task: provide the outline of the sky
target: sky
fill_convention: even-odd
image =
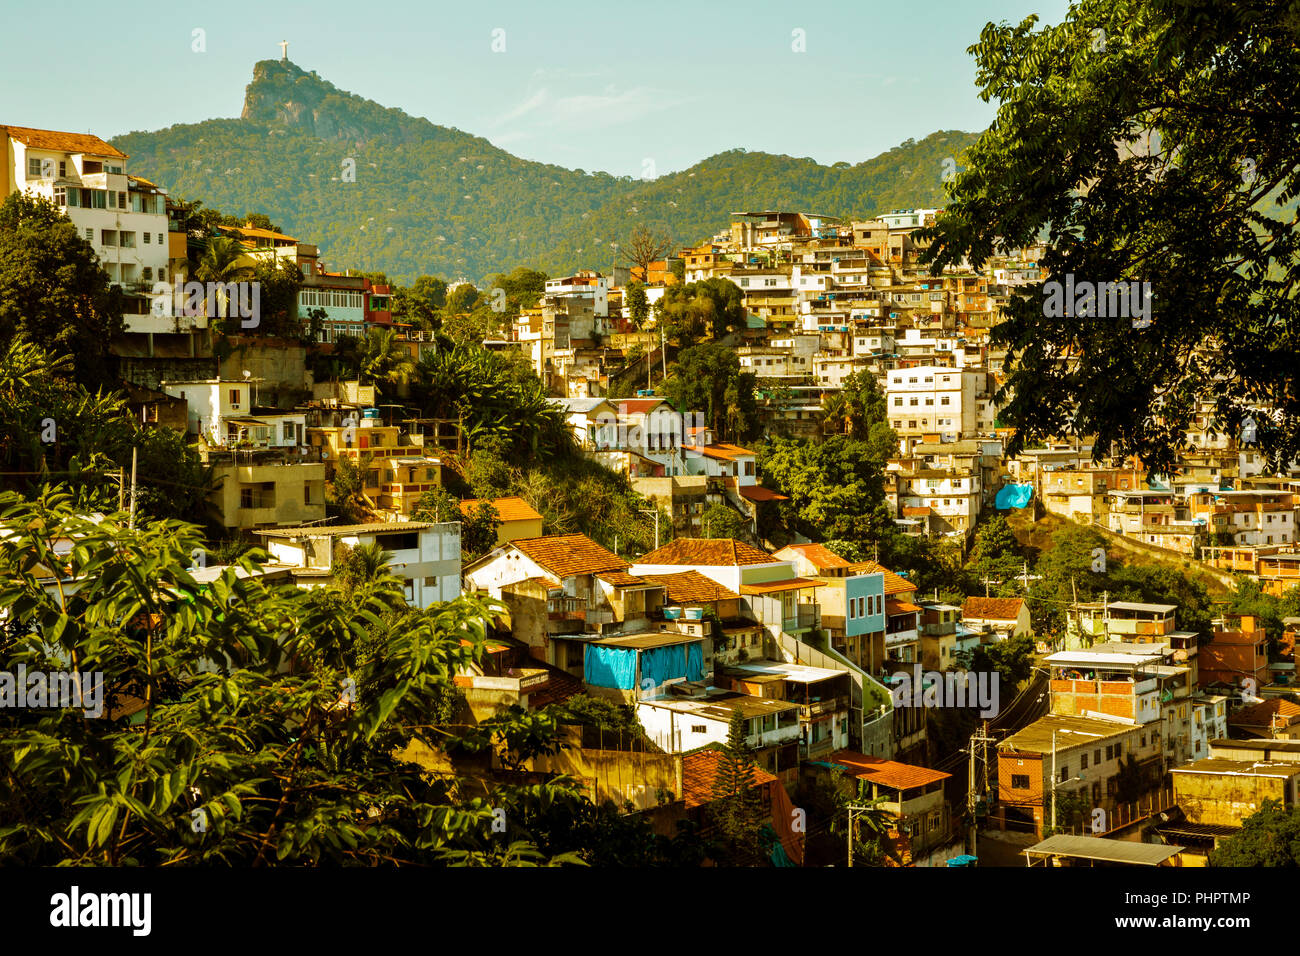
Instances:
[[[45,0],[40,18],[11,18],[0,29],[0,123],[93,133],[102,137],[238,115],[255,61],[279,58],[283,39],[291,61],[349,92],[485,138],[522,158],[637,177],[681,170],[712,154],[736,148],[811,157],[821,163],[858,162],[940,129],[983,130],[997,110],[978,98],[969,48],[987,21],[1018,22],[1031,13],[1052,24],[1065,17],[1067,0],[826,0],[799,4],[773,0],[739,3],[554,0],[443,2],[439,0],[225,0],[221,2]]]

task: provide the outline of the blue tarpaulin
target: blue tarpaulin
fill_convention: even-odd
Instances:
[[[699,641],[687,645],[687,661],[686,676],[688,681],[700,681],[704,678],[703,657],[703,646]]]
[[[586,648],[584,658],[584,681],[594,686],[630,690],[635,688],[636,651],[631,648],[623,648],[589,644]]]
[[[1033,486],[1029,484],[1006,484],[998,491],[995,498],[995,507],[1000,510],[1007,510],[1013,508],[1022,508],[1028,505],[1033,496]]]
[[[643,684],[648,680],[656,687],[667,680],[686,677],[686,645],[679,644],[646,649],[641,652],[640,667],[640,678]]]

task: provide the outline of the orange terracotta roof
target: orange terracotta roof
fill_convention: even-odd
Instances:
[[[721,751],[716,749],[706,749],[684,756],[682,764],[683,797],[687,808],[699,806],[713,802],[715,798],[713,791],[722,755]],[[777,777],[755,765],[752,771],[753,786],[763,786],[775,782]]]
[[[1274,698],[1240,708],[1232,713],[1228,718],[1229,725],[1270,726],[1275,715],[1281,715],[1284,719],[1300,715],[1300,705],[1280,698]]]
[[[692,569],[670,574],[649,574],[644,576],[647,580],[664,586],[667,600],[672,603],[702,603],[725,600],[734,600],[740,598],[737,593]]]
[[[741,593],[745,595],[759,595],[783,591],[826,586],[825,582],[817,581],[812,579],[795,577],[788,579],[777,581],[741,585]]]
[[[802,556],[819,569],[848,568],[851,564],[822,544],[815,543],[807,544],[794,544],[786,546],[782,551],[788,550],[796,552]],[[781,551],[777,551],[776,556],[780,557]]]
[[[962,617],[987,620],[1001,620],[1012,621],[1016,619],[1023,605],[1023,598],[999,598],[967,597],[962,606]]]
[[[849,567],[850,571],[860,574],[883,573],[884,577],[884,591],[885,595],[898,594],[917,590],[916,585],[874,561],[853,562]]]
[[[276,232],[256,227],[221,226],[221,230],[228,230],[237,232],[246,237],[257,238],[263,238],[282,239],[291,242],[297,242],[298,240],[292,237]]]
[[[9,136],[30,148],[126,159],[127,155],[100,138],[90,134],[82,134],[14,126],[0,126]]]
[[[903,511],[904,517],[921,517],[931,515],[932,509],[927,506],[912,507],[904,506]]]
[[[619,588],[643,586],[653,583],[648,581],[644,578],[622,571],[610,571],[597,574],[599,579]]]
[[[724,460],[733,460],[739,457],[746,456],[752,457],[756,454],[748,449],[738,446],[722,443],[715,443],[707,446],[700,446],[694,449],[708,457]]]
[[[828,761],[845,767],[852,776],[899,790],[907,790],[927,786],[949,778],[950,774],[926,768],[884,759],[849,750],[840,750],[830,755]]]
[[[653,398],[619,400],[616,404],[617,410],[620,414],[645,414],[660,405],[666,404],[663,399]]]
[[[906,601],[890,598],[886,598],[886,614],[890,615],[894,614],[913,613],[918,612],[922,610],[919,606]]]
[[[776,560],[767,552],[741,541],[734,539],[679,538],[639,558],[638,564],[658,565],[741,566],[772,563]]]
[[[537,512],[523,499],[518,496],[491,499],[487,499],[495,507],[501,522],[532,520],[540,519],[541,515]],[[482,500],[478,499],[466,499],[459,502],[461,513],[468,516],[472,510],[477,510]]]
[[[512,545],[546,570],[562,578],[577,574],[593,574],[603,571],[626,570],[631,566],[617,555],[599,545],[583,534],[553,535],[512,541]]]
[[[788,496],[783,495],[760,485],[750,485],[748,486],[738,486],[737,490],[742,497],[750,501],[761,502],[780,500],[788,500]]]

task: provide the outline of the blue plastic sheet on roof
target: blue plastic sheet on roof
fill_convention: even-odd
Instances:
[[[584,681],[594,686],[630,690],[635,688],[636,653],[634,649],[588,644],[584,656]]]
[[[1028,505],[1033,496],[1033,486],[1029,484],[1006,484],[998,491],[995,498],[995,507],[1000,510],[1007,510],[1013,508],[1022,508]]]

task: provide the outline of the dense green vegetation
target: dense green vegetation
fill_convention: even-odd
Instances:
[[[173,195],[198,196],[219,209],[263,211],[296,238],[319,244],[330,268],[383,269],[404,283],[425,272],[482,281],[508,262],[557,275],[609,263],[612,242],[626,243],[634,224],[670,233],[680,243],[695,243],[719,230],[730,210],[786,208],[823,210],[861,217],[894,208],[940,203],[944,158],[958,158],[976,135],[957,131],[936,133],[857,164],[820,165],[809,159],[732,150],[651,182],[521,160],[477,136],[412,117],[345,92],[289,63],[262,61],[256,64],[241,119],[217,119],[117,137],[112,143],[131,156],[131,169],[167,187]]]

